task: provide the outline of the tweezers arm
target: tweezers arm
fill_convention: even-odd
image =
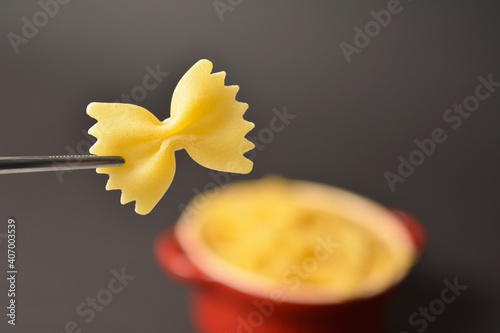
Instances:
[[[106,156],[84,155],[70,155],[66,156],[31,156],[9,157],[0,157],[0,174],[25,173],[35,172],[56,171],[86,169],[90,169],[102,167],[114,167],[123,165],[125,162],[123,158],[118,156]]]

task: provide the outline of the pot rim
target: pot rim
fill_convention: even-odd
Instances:
[[[362,295],[348,296],[336,295],[330,290],[321,286],[301,285],[298,291],[288,292],[281,281],[265,277],[242,269],[218,256],[205,243],[200,236],[201,224],[193,222],[195,214],[191,211],[183,213],[174,228],[175,237],[188,258],[197,269],[209,279],[248,295],[263,299],[273,299],[273,293],[283,293],[286,298],[282,302],[297,304],[322,305],[337,304],[368,299],[384,293],[396,286],[405,278],[418,259],[421,250],[411,235],[411,231],[394,212],[370,199],[355,193],[334,186],[308,181],[292,180],[305,194],[315,196],[319,205],[332,204],[336,214],[345,217],[354,222],[359,223],[375,233],[395,250],[404,252],[410,259],[412,264],[408,267],[400,268],[394,276],[383,285],[366,284],[362,291]]]

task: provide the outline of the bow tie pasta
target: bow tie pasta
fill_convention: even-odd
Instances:
[[[171,117],[161,122],[147,110],[136,105],[116,103],[91,103],[87,108],[87,113],[98,121],[88,132],[98,139],[89,152],[93,154],[103,156],[122,156],[125,161],[124,165],[118,167],[98,168],[96,172],[108,174],[109,179],[105,189],[110,190],[118,189],[122,191],[121,204],[136,201],[136,212],[143,215],[148,214],[160,200],[170,186],[175,173],[175,150],[185,149],[196,162],[205,167],[219,171],[245,174],[252,170],[253,163],[242,155],[255,147],[245,136],[255,125],[243,119],[243,115],[249,106],[245,103],[237,102],[235,98],[239,86],[224,86],[225,71],[211,74],[213,64],[207,60],[200,60],[182,77],[174,91],[171,103]]]

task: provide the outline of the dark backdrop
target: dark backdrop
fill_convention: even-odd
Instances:
[[[442,119],[447,110],[475,93],[479,75],[500,82],[500,4],[496,1],[402,1],[384,28],[370,23],[370,42],[358,36],[358,47],[355,51],[355,27],[362,29],[375,18],[369,13],[387,8],[389,1],[354,2],[348,1],[247,1],[235,2],[220,17],[212,1],[75,1],[48,8],[52,15],[38,14],[44,7],[34,1],[4,1],[0,2],[1,66],[0,91],[0,156],[65,154],[86,152],[91,141],[84,133],[95,122],[85,114],[86,105],[93,101],[113,101],[135,91],[135,103],[145,107],[162,119],[168,117],[172,91],[183,73],[200,58],[212,59],[215,71],[227,70],[227,83],[241,85],[238,99],[251,105],[245,117],[256,124],[251,136],[268,127],[275,109],[297,115],[282,132],[276,132],[256,154],[254,171],[248,176],[231,176],[231,181],[273,173],[332,184],[366,195],[384,204],[403,208],[417,216],[429,231],[428,250],[395,299],[388,321],[387,332],[418,332],[408,321],[411,314],[440,296],[446,278],[469,287],[428,326],[425,332],[496,332],[500,331],[499,242],[499,199],[500,87],[459,124],[457,118]],[[196,191],[212,181],[208,170],[194,163],[185,152],[177,152],[177,175],[169,191],[152,213],[144,217],[134,214],[133,205],[120,206],[119,191],[105,192],[106,177],[90,170],[62,173],[0,175],[0,237],[5,236],[9,216],[16,220],[18,233],[17,327],[6,325],[7,286],[3,277],[0,284],[1,332],[62,332],[67,322],[76,321],[84,332],[194,332],[188,317],[187,290],[165,278],[155,264],[151,246],[158,232],[176,223],[180,205],[187,203]],[[439,127],[445,132],[446,141],[436,144],[435,151],[391,192],[383,173],[397,173],[400,155],[407,159],[417,147],[414,140],[425,140]],[[78,305],[107,287],[115,268],[136,278],[87,324],[75,311]],[[169,73],[155,89],[139,95],[148,67]],[[6,275],[6,239],[0,238],[1,275]],[[340,43],[352,52],[349,64]],[[28,28],[34,22],[38,31]]]

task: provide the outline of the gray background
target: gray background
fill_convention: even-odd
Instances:
[[[371,19],[370,10],[386,9],[387,1],[356,2],[344,1],[243,1],[220,20],[211,1],[74,1],[60,7],[58,13],[15,53],[6,35],[10,32],[21,34],[22,17],[31,17],[42,8],[34,1],[1,1],[0,6],[0,156],[67,154],[69,149],[88,148],[88,139],[83,133],[95,122],[85,114],[86,105],[93,101],[113,101],[142,83],[146,65],[171,73],[144,101],[136,102],[162,119],[168,117],[171,94],[182,74],[201,57],[212,60],[216,71],[227,70],[227,83],[241,85],[238,100],[250,103],[246,118],[257,124],[253,134],[268,126],[274,108],[286,108],[297,117],[256,155],[254,172],[247,176],[233,176],[231,180],[259,177],[268,173],[329,183],[358,192],[387,205],[401,207],[417,216],[429,231],[429,249],[395,299],[388,320],[386,332],[417,331],[408,322],[409,315],[439,296],[445,279],[455,278],[470,287],[427,328],[426,332],[496,332],[500,331],[499,242],[499,195],[500,91],[493,93],[455,132],[441,119],[445,110],[474,92],[478,76],[492,74],[495,81],[500,81],[500,3],[496,1],[402,1],[403,10],[348,64],[338,45],[343,41],[352,44],[356,25],[362,27]],[[16,218],[18,226],[18,326],[8,326],[3,312],[0,332],[61,332],[68,321],[75,320],[85,332],[194,332],[188,317],[187,290],[161,275],[152,253],[153,240],[160,231],[174,224],[179,214],[179,205],[188,202],[196,190],[212,181],[207,170],[193,162],[185,152],[177,152],[177,174],[169,191],[152,213],[144,217],[134,214],[132,203],[124,207],[119,204],[119,191],[104,191],[107,176],[88,170],[64,174],[62,183],[53,173],[0,176],[0,234],[5,232],[8,217]],[[392,194],[382,174],[386,171],[396,172],[398,155],[407,156],[415,147],[413,140],[426,138],[434,128],[443,127],[449,138]],[[88,325],[74,312],[79,303],[108,285],[112,269],[122,269],[137,277]],[[0,279],[0,304],[7,306],[5,278]],[[1,271],[5,270],[5,239],[0,239]]]

